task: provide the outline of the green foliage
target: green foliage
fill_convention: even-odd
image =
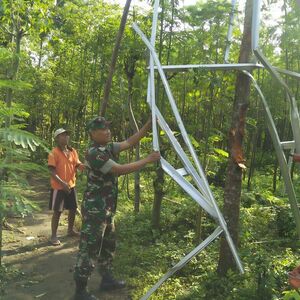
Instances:
[[[0,99],[6,99],[9,90],[13,97],[10,105],[0,101],[0,169],[6,171],[0,174],[0,215],[29,214],[34,209],[25,181],[26,175],[38,172],[43,168],[33,165],[32,160],[46,163],[44,149],[33,158],[31,151],[39,151],[39,145],[45,148],[44,139],[52,144],[52,133],[61,123],[71,129],[73,142],[82,153],[88,143],[88,136],[84,129],[87,120],[98,113],[121,12],[120,6],[105,1],[89,0],[64,1],[40,0],[35,1],[5,0],[1,2],[0,55]],[[244,142],[246,162],[255,169],[253,174],[244,174],[245,179],[251,178],[251,187],[246,192],[246,179],[243,182],[240,233],[241,254],[247,272],[243,277],[233,272],[221,279],[215,273],[218,256],[218,244],[213,244],[164,284],[155,295],[155,299],[278,299],[282,297],[296,297],[292,291],[288,291],[285,272],[297,264],[298,253],[293,222],[286,198],[282,196],[282,183],[277,178],[277,191],[274,193],[274,151],[264,121],[262,109],[256,94],[252,91],[246,123]],[[150,224],[151,210],[153,167],[142,173],[142,212],[132,216],[132,201],[126,198],[124,190],[121,196],[122,212],[117,216],[120,223],[120,255],[116,263],[117,272],[124,275],[134,287],[132,298],[138,299],[174,264],[197,244],[195,233],[195,215],[198,208],[174,182],[167,178],[164,185],[165,197],[162,206],[161,231],[153,231]],[[236,72],[208,71],[200,69],[182,73],[167,73],[171,89],[192,143],[204,167],[218,204],[222,207],[228,153],[227,140],[235,88]],[[179,1],[164,1],[157,50],[163,64],[223,63],[229,13],[231,9],[229,1],[201,1],[185,10],[179,7]],[[140,125],[150,115],[145,101],[147,94],[147,75],[148,51],[136,34],[127,25],[113,81],[110,102],[107,118],[113,121],[111,130],[118,141],[130,136],[128,117],[128,91],[132,88],[132,108]],[[275,26],[263,22],[260,33],[261,49],[275,66],[297,70],[299,66],[299,8],[294,1],[285,1],[287,15]],[[272,79],[264,70],[253,72],[267,98],[282,140],[290,140],[290,130],[286,124],[289,117],[289,107]],[[157,101],[172,131],[182,140],[162,87],[158,85]],[[152,13],[135,9],[128,22],[136,21],[149,37]],[[230,57],[231,62],[237,62],[241,32],[241,14],[237,12]],[[174,166],[182,167],[180,161],[170,147],[166,137],[162,135],[163,151]],[[203,239],[210,234],[216,224],[204,214],[201,230]],[[143,138],[140,155],[150,152],[151,136]],[[298,81],[286,79],[297,97],[299,93]],[[262,12],[264,21],[272,18],[265,6]],[[299,178],[294,176],[296,193],[300,194]],[[134,76],[131,84],[128,79],[130,71]],[[121,156],[120,161],[127,162],[129,157]],[[18,50],[16,42],[18,35],[21,49]]]
[[[296,239],[295,232],[295,221],[293,217],[292,212],[289,206],[277,206],[275,207],[276,211],[276,222],[278,235],[285,238]]]
[[[0,206],[0,214],[3,216],[12,216],[17,215],[23,217],[30,214],[38,208],[33,202],[29,200],[32,193],[27,183],[23,184],[23,185],[16,181],[13,180],[9,182],[4,181],[0,182],[0,197],[1,201]]]
[[[11,127],[9,128],[4,128],[0,129],[0,137],[3,141],[12,142],[16,145],[18,146],[22,146],[22,148],[28,148],[32,151],[35,151],[37,146],[43,146],[47,151],[47,148],[44,143],[44,142],[39,139],[38,137],[31,133],[27,131],[18,129],[16,128]]]
[[[281,299],[286,300],[300,300],[300,296],[299,292],[294,290],[295,291],[285,291],[283,294],[283,298]]]
[[[297,240],[294,223],[287,205],[287,199],[269,191],[272,174],[257,175],[254,179],[255,185],[255,191],[243,192],[242,201],[240,238],[240,253],[246,273],[242,275],[230,271],[224,279],[216,274],[218,255],[218,242],[211,244],[206,251],[202,252],[162,285],[154,295],[155,299],[201,299],[232,300],[255,299],[266,300],[292,296],[296,294],[290,290],[287,281],[287,272],[292,270],[299,262],[299,244]],[[121,211],[118,215],[117,222],[120,242],[115,267],[119,276],[125,277],[134,288],[131,295],[133,299],[138,299],[175,264],[198,244],[195,238],[195,214],[197,205],[190,201],[181,190],[167,178],[165,183],[166,195],[163,201],[161,227],[160,231],[153,231],[150,224],[151,214],[151,185],[147,182],[151,176],[145,172],[142,184],[142,198],[143,204],[142,211],[136,215],[132,214],[132,203],[123,192],[120,198]],[[207,215],[202,218],[202,240],[213,231],[215,224]],[[213,192],[220,206],[223,198],[223,190],[213,186]]]
[[[4,79],[0,80],[0,88],[9,88],[13,90],[18,90],[31,89],[32,87],[32,85],[28,83],[22,81],[14,80],[15,81],[9,80],[2,80]]]
[[[30,189],[26,180],[26,175],[36,173],[44,172],[45,169],[30,161],[30,152],[26,149],[24,150],[16,148],[7,143],[10,139],[10,133],[15,131],[6,130],[8,136],[4,136],[0,145],[1,152],[4,154],[0,160],[1,176],[2,178],[0,182],[0,197],[1,201],[0,206],[0,213],[1,219],[9,214],[15,214],[23,216],[32,213],[33,209],[37,208],[30,200]],[[28,148],[35,151],[36,144],[32,145],[33,141],[38,145],[35,138],[32,134],[28,135],[25,131],[19,130],[18,133],[18,139],[15,141],[17,146],[19,139],[23,148]]]
[[[216,272],[218,256],[218,243],[214,242],[162,285],[154,295],[155,299],[202,300],[200,299],[233,300],[260,299],[260,300],[279,299],[284,295],[292,295],[287,283],[287,272],[299,264],[299,246],[295,236],[282,237],[277,227],[277,208],[264,207],[260,204],[256,203],[241,209],[241,238],[240,253],[246,273],[242,275],[236,272],[229,272],[226,277],[219,277]],[[132,299],[138,299],[174,265],[199,243],[195,240],[195,214],[197,205],[180,192],[178,186],[172,186],[162,204],[162,213],[161,230],[153,231],[151,227],[151,187],[142,180],[142,194],[143,204],[142,211],[134,216],[132,212],[133,202],[122,192],[119,200],[119,212],[117,216],[117,225],[119,237],[118,252],[115,262],[115,269],[119,277],[124,277],[134,288],[131,293]],[[204,216],[202,223],[202,239],[209,235],[215,227],[214,223],[208,216]],[[222,199],[224,193],[221,189],[213,188],[218,202]]]
[[[3,293],[4,295],[5,287],[6,283],[9,281],[14,280],[24,275],[20,270],[13,267],[8,267],[4,265],[0,266],[0,297]]]

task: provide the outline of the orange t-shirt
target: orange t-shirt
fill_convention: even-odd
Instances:
[[[48,166],[54,167],[58,176],[69,185],[70,188],[73,188],[75,186],[76,178],[76,169],[81,163],[78,157],[77,151],[73,148],[69,148],[68,157],[59,147],[55,147],[49,154],[48,159]],[[52,189],[57,189],[61,190],[63,188],[59,182],[58,182],[51,176],[50,180]]]

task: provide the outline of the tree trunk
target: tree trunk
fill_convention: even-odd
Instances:
[[[195,238],[197,242],[200,242],[202,238],[202,225],[203,209],[200,207],[198,207],[196,213],[196,219],[195,234]]]
[[[16,80],[19,67],[20,55],[21,40],[23,36],[23,32],[22,30],[17,28],[16,32],[15,43],[15,51],[13,57],[12,65],[8,79],[12,80]],[[9,89],[8,87],[6,95],[6,99],[5,101],[8,107],[12,107],[11,106],[13,91],[10,87]]]
[[[242,73],[239,73],[237,77],[236,84],[235,99],[234,103],[231,127],[229,133],[229,151],[230,155],[227,170],[224,199],[224,217],[227,223],[228,229],[234,242],[236,246],[238,243],[240,202],[242,179],[242,173],[244,166],[244,160],[242,147],[243,141],[246,115],[248,107],[248,102],[250,91],[250,81],[249,77]],[[239,63],[245,63],[249,62],[251,51],[251,28],[252,6],[252,0],[247,0],[246,5],[243,37],[240,52]],[[229,247],[224,236],[221,240],[218,269],[218,273],[224,277],[229,269],[235,269],[235,264]]]
[[[2,239],[3,225],[4,219],[0,211],[0,267],[2,267]]]
[[[118,54],[121,42],[121,41],[125,27],[130,6],[131,2],[131,0],[127,0],[124,8],[122,17],[114,49],[112,55],[110,67],[108,77],[105,86],[103,100],[100,110],[99,115],[104,116],[108,105],[109,96],[112,82],[112,80],[115,68]]]
[[[273,177],[272,192],[275,193],[277,189],[277,176],[279,164],[277,159],[275,159],[273,171]],[[291,176],[292,178],[292,173]]]
[[[155,229],[159,229],[160,225],[160,219],[161,205],[164,193],[164,172],[161,166],[156,168],[155,180],[154,178],[153,182],[154,192],[154,197],[152,211],[152,227]],[[159,3],[161,4],[160,23],[159,49],[159,57],[160,63],[162,60],[163,39],[164,25],[164,19],[165,9],[164,0]],[[159,98],[160,94],[160,79],[161,78],[157,77],[156,84],[156,103],[163,116],[165,111],[164,98],[164,93],[162,93],[161,99]],[[164,152],[161,146],[160,152],[163,158],[164,156]],[[169,47],[171,45],[169,40]]]
[[[133,80],[135,73],[135,64],[136,62],[134,57],[130,56],[125,64],[125,71],[127,76],[128,86],[128,99],[129,115],[130,125],[134,132],[138,132],[139,130],[133,111],[132,107],[133,85]],[[140,206],[140,173],[141,172],[137,171],[134,174],[134,210],[136,213],[139,212]],[[135,147],[135,161],[141,160],[140,159],[140,143],[138,143]]]
[[[255,131],[252,141],[251,155],[251,159],[249,169],[247,185],[247,190],[250,191],[251,189],[251,181],[254,174],[254,172],[256,164],[256,157],[258,141],[261,137],[262,130],[259,124]]]
[[[164,184],[164,172],[163,170],[160,166],[156,171],[156,177],[153,182],[154,188],[154,199],[152,211],[152,227],[155,229],[159,229],[160,225],[160,219],[161,205],[164,194],[164,188],[163,190]],[[161,148],[161,154],[163,157],[163,151]]]

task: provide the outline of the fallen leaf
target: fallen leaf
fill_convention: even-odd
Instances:
[[[47,292],[40,294],[35,296],[35,298],[40,298],[47,294]]]

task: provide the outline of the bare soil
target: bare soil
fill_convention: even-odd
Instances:
[[[59,239],[63,243],[59,246],[53,246],[49,243],[51,219],[52,213],[47,209],[49,196],[47,182],[34,181],[33,188],[36,192],[35,201],[40,204],[42,210],[32,216],[23,219],[17,218],[10,219],[9,222],[25,233],[4,231],[3,248],[3,256],[2,260],[5,266],[18,270],[18,276],[5,285],[4,295],[0,295],[0,299],[5,300],[27,300],[31,299],[54,300],[69,300],[73,299],[75,288],[73,277],[73,269],[78,249],[78,238],[71,238],[66,236],[67,228],[67,212],[62,215],[58,232]],[[101,300],[126,300],[130,299],[126,290],[115,291],[108,293],[104,293],[99,290],[99,284],[101,280],[100,275],[94,272],[89,282],[89,290]]]

